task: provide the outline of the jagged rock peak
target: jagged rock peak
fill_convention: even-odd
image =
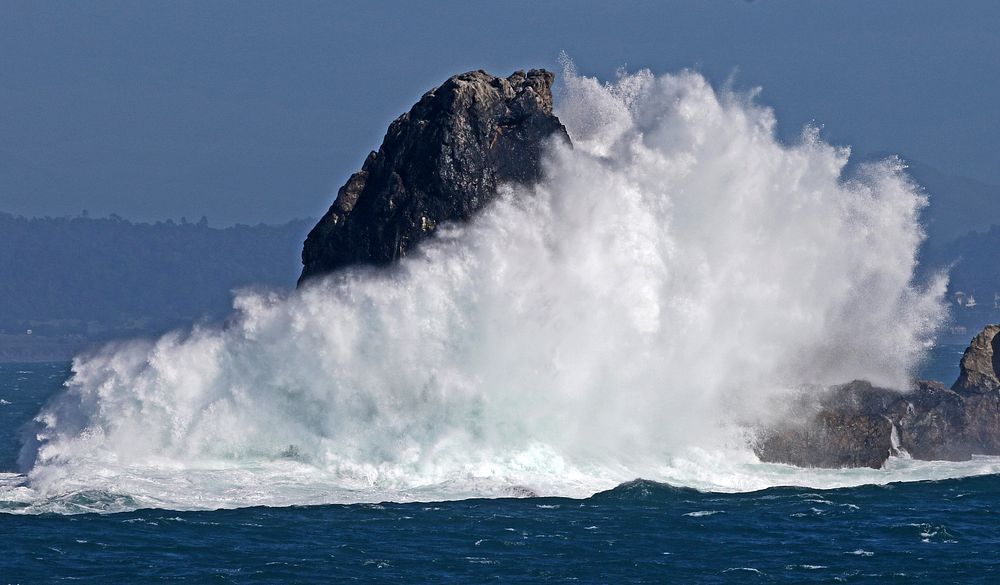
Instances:
[[[960,363],[960,375],[951,388],[957,392],[964,393],[988,393],[1000,390],[1000,342],[1000,338],[997,334],[1000,330],[1000,325],[987,325],[973,340],[965,351]]]
[[[554,73],[543,70],[518,71],[503,79],[481,70],[453,76],[442,85],[424,94],[417,104],[391,124],[379,149],[369,154],[361,170],[352,175],[338,193],[333,205],[308,235],[302,252],[303,270],[300,282],[348,265],[360,263],[385,265],[406,255],[418,242],[431,236],[442,222],[468,220],[495,197],[499,186],[506,183],[535,184],[542,176],[542,161],[546,145],[554,138],[569,142],[568,132],[553,113],[552,88]]]

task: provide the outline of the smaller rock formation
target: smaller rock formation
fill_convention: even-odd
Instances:
[[[821,392],[817,400],[810,394],[803,394],[786,415],[788,422],[762,430],[753,445],[757,454],[762,461],[785,463],[803,467],[880,467],[892,449],[892,422],[882,414],[899,397],[888,390],[874,387],[864,381],[857,381]]]
[[[961,373],[951,390],[934,381],[915,381],[909,393],[871,386],[868,382],[856,381],[821,392],[803,394],[790,409],[785,422],[759,430],[753,444],[754,449],[761,461],[785,463],[807,467],[881,467],[890,455],[904,455],[923,460],[968,460],[975,454],[1000,456],[1000,364],[998,346],[1000,342],[1000,326],[992,325],[975,337],[961,360]]]
[[[340,190],[331,208],[307,236],[302,253],[303,269],[299,282],[355,263],[385,265],[405,255],[418,242],[432,235],[442,222],[468,220],[496,196],[499,185],[506,183],[532,184],[541,178],[543,150],[552,138],[569,142],[567,131],[552,111],[553,74],[544,70],[518,71],[506,78],[495,77],[481,70],[454,76],[439,87],[426,93],[414,107],[391,124],[378,151],[370,153],[359,172],[353,174]]]
[[[996,336],[1000,329],[1000,325],[989,325],[974,338],[962,357],[960,364],[961,372],[959,378],[951,388],[957,392],[974,393],[988,393],[1000,390],[1000,381],[997,374],[1000,369],[1000,337]]]

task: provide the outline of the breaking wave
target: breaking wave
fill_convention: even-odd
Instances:
[[[102,510],[146,506],[185,508],[538,494],[584,496],[637,477],[706,489],[743,490],[789,483],[824,486],[996,470],[992,459],[948,467],[893,461],[896,471],[811,471],[758,463],[745,444],[743,424],[767,416],[772,401],[790,388],[862,379],[902,388],[943,315],[943,281],[914,283],[915,254],[923,236],[918,217],[926,199],[895,159],[863,167],[855,176],[844,176],[849,150],[825,144],[811,127],[792,145],[776,139],[774,114],[750,95],[715,90],[696,72],[656,76],[645,70],[607,83],[577,75],[568,65],[557,112],[569,130],[575,148],[552,145],[545,182],[532,189],[509,188],[470,225],[445,227],[416,253],[391,269],[352,268],[293,293],[241,292],[225,328],[198,326],[151,341],[128,341],[76,359],[67,390],[40,414],[20,460],[27,474],[0,478],[0,499],[31,509],[73,510],[78,500]]]

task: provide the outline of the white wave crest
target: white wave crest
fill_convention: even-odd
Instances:
[[[824,143],[811,128],[790,146],[776,140],[774,114],[748,96],[716,91],[697,73],[657,76],[645,71],[604,84],[567,70],[558,111],[576,147],[552,146],[545,181],[534,189],[510,188],[470,225],[445,227],[417,253],[390,270],[350,269],[292,294],[241,292],[225,328],[196,327],[149,342],[120,343],[76,360],[66,394],[38,417],[37,439],[22,454],[29,477],[16,489],[51,498],[88,489],[123,490],[150,505],[177,507],[502,495],[509,490],[580,496],[638,476],[703,487],[758,489],[788,474],[757,470],[738,432],[738,421],[764,414],[770,398],[788,388],[861,379],[901,388],[942,316],[943,278],[922,288],[913,282],[916,250],[923,237],[918,218],[926,200],[895,159],[868,166],[853,180],[842,176],[850,152]],[[744,467],[711,469],[719,452]]]

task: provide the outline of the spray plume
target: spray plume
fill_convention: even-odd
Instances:
[[[584,495],[639,476],[714,489],[748,489],[810,480],[756,462],[738,433],[740,421],[762,418],[770,399],[791,388],[860,379],[902,388],[943,314],[943,279],[921,288],[913,280],[924,196],[895,159],[867,166],[852,180],[842,176],[850,152],[824,143],[811,127],[792,145],[776,140],[774,114],[747,95],[716,91],[696,72],[659,76],[643,71],[606,83],[578,75],[567,63],[558,110],[575,146],[551,145],[544,182],[532,189],[508,189],[473,222],[444,228],[417,253],[389,270],[350,268],[294,293],[240,292],[235,314],[226,328],[197,327],[149,342],[124,342],[75,360],[67,392],[38,416],[37,438],[22,453],[29,478],[16,488],[37,500],[90,490],[127,494],[141,504],[186,507],[497,495],[522,487],[545,494]],[[814,471],[814,483],[851,481]],[[871,471],[856,471],[855,481],[870,481]]]

